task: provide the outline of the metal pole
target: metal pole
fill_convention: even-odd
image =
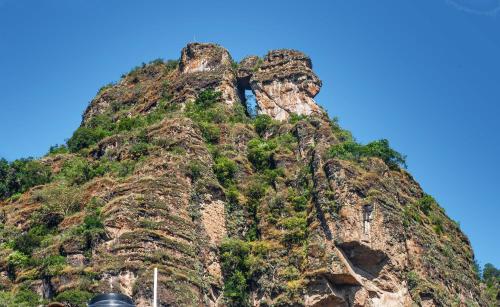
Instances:
[[[157,276],[158,272],[157,268],[154,268],[154,286],[153,293],[154,291],[153,302],[153,307],[157,307]]]

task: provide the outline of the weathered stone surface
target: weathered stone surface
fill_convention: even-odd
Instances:
[[[198,93],[205,89],[215,89],[221,92],[223,100],[228,104],[232,104],[240,101],[236,85],[236,74],[232,67],[232,59],[227,50],[218,45],[214,44],[190,43],[182,50],[178,76],[175,79],[171,86],[174,97],[173,103],[183,103],[195,99]]]
[[[309,115],[314,114],[319,115],[323,113],[313,98],[320,92],[321,82],[312,69],[311,61],[306,55],[301,52],[293,50],[272,50],[264,58],[263,62],[259,65],[257,71],[253,73],[250,82],[250,87],[254,93],[261,113],[267,114],[278,120],[283,120],[288,118],[292,112],[301,115]]]

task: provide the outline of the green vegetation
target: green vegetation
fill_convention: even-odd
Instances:
[[[7,262],[8,270],[12,276],[17,269],[21,269],[27,266],[30,262],[30,257],[19,251],[13,251],[7,258]]]
[[[255,72],[258,71],[258,70],[264,62],[265,61],[261,58],[259,58],[253,68],[254,73]]]
[[[218,142],[220,137],[220,128],[215,124],[210,123],[206,122],[205,122],[198,123],[202,133],[202,135],[207,142],[213,144]]]
[[[64,154],[69,152],[69,150],[66,145],[62,144],[62,145],[57,144],[52,146],[51,146],[48,153],[49,156],[54,155],[60,154]]]
[[[416,206],[426,215],[428,215],[433,208],[433,207],[436,203],[435,199],[431,196],[426,194],[427,195],[425,195],[417,201]]]
[[[84,148],[88,147],[95,144],[110,134],[106,131],[100,128],[79,127],[73,134],[71,138],[67,141],[67,145],[70,152],[77,152]]]
[[[33,195],[34,198],[43,205],[38,210],[34,212],[31,219],[33,226],[37,225],[45,227],[49,229],[55,228],[64,218],[64,216],[71,214],[80,210],[82,206],[82,191],[77,187],[61,183],[61,184],[46,187]]]
[[[51,181],[52,177],[52,173],[50,167],[42,164],[41,162],[33,160],[31,157],[26,159],[22,159],[16,160],[10,163],[4,159],[0,159],[0,199],[7,198],[18,193],[22,193],[35,186],[45,184]]]
[[[39,295],[33,291],[28,289],[23,288],[13,293],[11,292],[0,291],[0,306],[7,306],[26,307],[30,307],[42,305],[46,302],[42,299]]]
[[[214,168],[214,172],[216,175],[219,181],[223,186],[227,187],[233,183],[233,180],[237,170],[237,165],[235,162],[231,160],[226,157],[217,157],[215,161]]]
[[[64,163],[59,176],[64,177],[70,184],[75,185],[79,185],[84,183],[90,180],[97,175],[96,169],[94,168],[93,164],[86,159],[80,157],[76,157],[76,158],[69,160]]]
[[[276,142],[272,140],[268,141],[263,140],[259,139],[251,139],[248,144],[248,158],[253,165],[257,170],[261,171],[272,168],[272,156],[277,146]]]
[[[58,294],[55,298],[55,301],[60,302],[71,304],[71,306],[74,306],[83,307],[87,306],[87,302],[93,297],[93,294],[89,292],[81,290],[75,289],[71,290],[67,290]]]
[[[408,228],[412,222],[421,223],[425,222],[431,225],[434,231],[438,234],[442,234],[446,231],[443,215],[443,210],[432,196],[425,194],[414,203],[410,204],[405,207],[403,212],[405,217],[404,224]]]
[[[201,178],[203,173],[204,167],[200,162],[196,161],[191,161],[188,166],[188,170],[187,173],[190,178],[194,181],[195,181],[200,178]]]
[[[115,161],[111,161],[104,159],[95,161],[86,159],[81,157],[74,157],[64,163],[60,172],[57,177],[67,182],[71,185],[80,185],[89,181],[95,177],[99,177],[109,173],[119,177],[127,177],[134,172],[136,161],[131,160]],[[149,147],[146,146],[146,149],[140,147],[131,152],[132,156],[136,159],[140,158],[145,153],[142,151],[147,151]]]
[[[84,238],[86,243],[86,248],[90,248],[98,241],[105,236],[104,225],[102,218],[100,207],[101,205],[98,199],[94,198],[91,202],[87,211],[83,224],[78,227],[74,230],[74,234]]]
[[[295,124],[300,121],[308,118],[308,116],[306,115],[299,115],[295,113],[291,113],[288,122],[291,124]]]
[[[18,236],[13,240],[12,245],[13,249],[22,253],[25,255],[30,256],[35,249],[40,246],[41,242],[46,234],[47,230],[45,227],[33,227],[28,231]]]
[[[339,120],[338,117],[334,117],[334,118],[330,120],[330,125],[334,134],[338,139],[340,142],[344,142],[353,141],[354,139],[350,131],[341,128],[339,124]]]
[[[283,227],[286,231],[284,238],[285,243],[296,243],[294,244],[300,243],[305,239],[306,235],[307,226],[307,222],[305,214],[298,214],[298,215],[283,219],[279,222],[279,226]]]
[[[47,277],[56,276],[60,274],[66,264],[66,259],[64,256],[56,255],[52,255],[43,258],[40,260],[38,265],[40,268],[41,277]]]
[[[179,60],[173,60],[169,59],[171,60],[167,60],[165,63],[167,71],[171,71],[177,69],[177,68],[179,64]]]
[[[265,132],[270,130],[273,127],[277,125],[277,122],[272,119],[269,115],[263,114],[261,114],[256,116],[253,120],[253,124],[257,133],[261,136],[263,136]]]
[[[492,263],[486,263],[482,271],[482,282],[486,285],[485,294],[486,298],[491,306],[495,306],[498,302],[497,303],[497,298],[500,294],[500,270],[496,268]]]
[[[230,106],[221,103],[222,92],[211,90],[205,90],[200,93],[195,101],[187,103],[185,111],[186,116],[190,118],[197,123],[206,142],[210,144],[217,144],[220,138],[221,132],[219,124],[245,122],[247,119],[243,105],[237,104]]]
[[[143,156],[146,156],[148,153],[151,146],[148,143],[144,142],[140,142],[135,144],[128,150],[134,159],[138,159]]]
[[[328,156],[331,158],[336,158],[344,160],[348,160],[359,161],[363,158],[370,157],[377,157],[383,160],[390,168],[395,169],[402,167],[406,169],[406,157],[391,148],[387,139],[377,140],[366,145],[362,145],[353,141],[347,141],[332,146],[329,150]]]
[[[248,287],[249,270],[248,259],[250,251],[250,246],[248,243],[241,240],[231,239],[227,239],[222,242],[220,250],[221,252],[221,260],[222,270],[226,280],[224,284],[224,295],[229,306],[249,306],[247,286]]]

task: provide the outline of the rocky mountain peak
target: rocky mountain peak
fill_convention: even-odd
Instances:
[[[293,113],[300,115],[323,114],[313,98],[318,94],[322,83],[312,70],[312,64],[310,58],[300,51],[284,49],[270,51],[263,59],[256,56],[245,57],[239,64],[236,71],[230,71],[232,60],[226,49],[214,44],[191,43],[182,50],[179,68],[182,73],[186,73],[218,71],[224,80],[225,86],[220,84],[218,88],[223,92],[228,103],[233,103],[234,93],[234,87],[239,94],[239,99],[244,102],[244,90],[250,90],[254,93],[259,113],[266,114],[277,120],[285,120]],[[211,75],[206,77],[214,79],[218,77]],[[226,87],[232,83],[233,89]]]
[[[0,306],[35,306],[58,301],[69,307],[85,306],[87,300],[96,293],[114,291],[130,295],[138,307],[151,306],[152,290],[151,277],[154,267],[159,271],[158,297],[162,306],[305,306],[316,307],[339,306],[487,306],[486,301],[474,268],[474,255],[468,239],[433,198],[427,194],[406,170],[404,156],[391,148],[387,139],[360,145],[314,102],[322,83],[313,71],[310,58],[298,51],[283,49],[270,51],[265,57],[249,56],[235,64],[227,50],[215,44],[191,43],[183,49],[179,60],[155,60],[134,68],[117,82],[102,87],[86,109],[82,123],[64,146],[52,148],[47,156],[39,160],[25,160],[10,164],[0,160],[0,300]],[[261,115],[255,115],[245,109],[245,91],[253,91]]]

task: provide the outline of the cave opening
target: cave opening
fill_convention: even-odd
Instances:
[[[245,89],[244,93],[246,110],[247,110],[247,114],[252,118],[254,118],[258,113],[258,107],[255,95],[251,89]]]

